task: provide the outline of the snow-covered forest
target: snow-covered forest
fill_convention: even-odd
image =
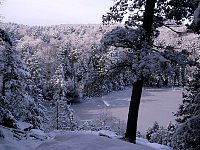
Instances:
[[[112,48],[109,54],[103,56],[95,51],[99,46],[103,34],[109,32],[114,26],[109,27],[101,25],[64,25],[47,27],[27,26],[9,23],[11,24],[1,24],[1,28],[7,32],[13,44],[13,57],[19,59],[20,63],[13,64],[23,75],[27,75],[27,77],[22,77],[21,80],[25,78],[23,82],[26,93],[21,92],[26,95],[21,103],[19,104],[30,103],[25,101],[33,99],[36,103],[29,109],[33,110],[32,107],[36,107],[37,115],[32,118],[18,118],[35,126],[32,128],[37,128],[49,131],[54,129],[75,130],[79,128],[76,122],[73,118],[73,111],[68,104],[84,99],[86,97],[97,96],[101,96],[114,90],[123,90],[126,86],[130,86],[133,81],[134,76],[129,68],[119,68],[121,69],[125,69],[125,72],[109,72],[106,74],[100,70],[101,66],[114,67],[114,63],[126,57],[122,52],[124,50],[120,48]],[[150,76],[148,80],[147,79],[144,86],[157,88],[162,87],[180,87],[188,85],[189,80],[193,78],[193,72],[195,72],[195,68],[188,65],[184,62],[189,55],[191,63],[195,58],[197,61],[199,53],[198,35],[190,33],[180,37],[180,36],[169,29],[164,27],[160,28],[161,32],[160,36],[154,41],[158,46],[167,45],[170,47],[176,47],[179,51],[174,51],[170,50],[171,53],[168,57],[173,64],[172,69],[173,73],[164,75]],[[14,105],[15,111],[19,111],[19,108],[25,115],[27,111],[26,105],[23,111],[21,107]],[[187,29],[182,26],[171,27],[178,31],[184,31]],[[180,50],[185,49],[187,53],[181,55]],[[3,87],[3,82],[1,79],[1,87]],[[12,112],[16,115],[18,113]]]
[[[52,83],[56,70],[63,69],[68,99],[73,99],[73,97],[95,96],[105,94],[113,90],[118,90],[122,89],[126,86],[131,85],[134,79],[129,62],[124,62],[123,60],[127,59],[128,55],[127,53],[131,53],[130,49],[117,48],[113,47],[109,48],[109,53],[103,55],[97,51],[101,43],[102,36],[117,26],[89,25],[60,25],[47,27],[33,26],[29,26],[14,24],[1,24],[1,28],[7,32],[12,40],[13,44],[19,52],[21,57],[33,75],[38,85],[42,83],[42,90],[46,99],[52,99],[51,94]],[[160,28],[161,32],[160,36],[155,41],[155,43],[158,47],[167,46],[167,50],[163,52],[163,55],[172,62],[171,68],[174,73],[158,74],[149,75],[145,81],[145,86],[156,87],[186,86],[187,78],[191,77],[194,70],[189,65],[193,63],[194,60],[198,59],[198,35],[186,33],[186,35],[181,36],[167,28]],[[174,28],[179,32],[185,32],[186,28],[182,26],[178,26]],[[122,64],[116,69],[115,67],[120,63]],[[173,50],[174,46],[177,51]],[[149,68],[145,68],[147,72]],[[60,68],[61,63],[63,68]]]
[[[159,149],[187,149],[196,150],[200,148],[200,96],[199,98],[200,82],[199,62],[200,48],[199,38],[200,8],[199,1],[195,1],[192,8],[195,9],[193,20],[193,24],[189,26],[180,25],[181,17],[177,18],[176,13],[173,13],[166,9],[165,11],[173,16],[172,18],[162,17],[164,12],[159,12],[166,4],[175,9],[176,6],[173,0],[169,4],[159,0],[155,8],[155,23],[150,26],[150,32],[145,24],[145,20],[142,24],[141,20],[133,15],[129,19],[125,24],[108,24],[114,20],[120,22],[124,13],[128,7],[130,12],[133,8],[144,9],[145,1],[141,0],[141,3],[135,2],[134,6],[130,6],[127,0],[122,0],[115,4],[110,10],[111,12],[102,17],[104,24],[86,25],[66,25],[40,26],[30,26],[11,23],[0,23],[0,30],[0,145],[0,149],[7,150],[18,149],[24,150],[28,148],[40,150],[45,149],[53,149],[56,147],[55,142],[59,145],[59,149],[66,147],[73,149],[92,149],[125,149]],[[182,102],[174,114],[176,118],[176,122],[169,122],[168,127],[160,126],[155,119],[155,124],[147,129],[146,133],[137,132],[137,140],[130,133],[130,122],[130,117],[134,116],[137,121],[138,114],[134,115],[132,108],[138,109],[135,102],[134,107],[132,101],[139,99],[139,104],[142,90],[144,87],[153,88],[176,88],[183,89]],[[121,91],[133,85],[133,87],[129,110],[127,127],[119,118],[104,113],[102,118],[94,120],[87,120],[83,123],[77,118],[76,112],[72,109],[74,104],[79,105],[85,101],[89,101],[92,97],[101,97],[113,91]],[[80,136],[83,146],[77,140]],[[103,101],[106,106],[110,105],[107,101]],[[86,147],[89,142],[93,143],[90,147]],[[152,7],[147,0],[146,6]],[[170,19],[173,23],[163,22]],[[111,145],[109,148],[107,140],[110,140]],[[188,19],[190,10],[186,10]],[[65,143],[67,140],[76,144]],[[133,146],[129,143],[137,143]],[[99,144],[99,148],[94,146]],[[26,142],[31,143],[29,146]]]

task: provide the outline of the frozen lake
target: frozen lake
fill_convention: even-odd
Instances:
[[[165,126],[167,126],[170,121],[174,122],[175,117],[173,116],[173,112],[177,112],[179,105],[182,101],[182,89],[174,88],[160,88],[162,89],[154,88],[144,88],[143,91],[140,107],[139,113],[138,124],[138,131],[145,132],[147,128],[152,126],[155,121],[157,121],[160,125]],[[105,111],[109,113],[113,116],[118,118],[123,121],[127,122],[127,119],[129,106],[132,88],[128,88],[122,91],[115,91],[104,96],[100,97],[94,97],[84,101],[80,103],[73,104],[72,107],[80,120],[89,120],[94,119],[101,113]]]

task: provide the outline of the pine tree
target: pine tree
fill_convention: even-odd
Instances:
[[[59,50],[57,54],[57,58],[62,65],[63,67],[64,74],[64,78],[67,83],[68,92],[67,95],[68,100],[74,100],[74,98],[76,98],[78,94],[77,91],[77,70],[79,63],[77,59],[78,59],[78,55],[77,49],[73,50],[71,50],[73,47],[71,43],[70,42],[68,43],[63,43],[59,48]]]
[[[125,133],[125,138],[131,142],[135,143],[136,139],[137,121],[140,102],[142,90],[143,85],[145,76],[147,77],[156,71],[155,69],[161,68],[166,71],[168,69],[166,61],[160,62],[160,66],[149,66],[149,64],[153,64],[152,62],[156,61],[159,63],[161,57],[159,52],[156,54],[153,48],[154,47],[153,42],[154,38],[158,36],[160,32],[156,28],[163,26],[168,26],[164,23],[169,19],[173,19],[178,24],[182,23],[184,18],[190,19],[196,27],[199,27],[199,9],[198,5],[200,5],[199,0],[180,0],[120,0],[116,0],[110,10],[107,14],[103,16],[103,23],[106,24],[125,21],[125,28],[119,27],[113,30],[103,38],[104,45],[102,49],[106,49],[110,46],[129,48],[133,49],[133,52],[137,52],[137,55],[133,55],[132,60],[132,69],[136,76],[136,80],[133,84],[133,87],[128,117],[126,135]],[[193,16],[196,9],[196,19],[193,20]],[[200,30],[196,28],[196,33]],[[149,49],[149,53],[147,52]],[[134,67],[138,67],[135,69]]]
[[[44,79],[43,72],[41,64],[36,56],[36,55],[33,54],[27,61],[26,63],[28,68],[29,68],[31,76],[31,80],[29,80],[30,82],[28,87],[31,93],[30,92],[31,96],[33,96],[36,100],[37,98],[38,103],[41,103],[44,99],[43,93]]]
[[[190,149],[195,150],[199,148],[200,148],[200,142],[199,144],[200,138],[200,90],[200,70],[198,69],[194,76],[194,77],[190,82],[189,80],[189,84],[186,89],[185,87],[185,91],[183,94],[183,104],[180,105],[179,109],[175,115],[177,117],[176,121],[177,119],[178,126],[173,136],[172,145],[175,149]]]
[[[35,99],[28,93],[30,92],[27,88],[27,81],[30,80],[30,73],[21,59],[19,54],[17,50],[16,49],[12,47],[12,43],[8,40],[6,41],[4,37],[8,37],[7,39],[9,38],[6,33],[2,30],[0,30],[1,46],[2,58],[3,66],[1,70],[2,78],[1,103],[0,101],[1,106],[1,110],[0,121],[1,124],[10,127],[16,127],[16,125],[17,121],[21,121],[30,123],[32,124],[34,128],[41,128],[42,126],[43,113],[41,109],[38,109],[38,108],[35,103]]]
[[[64,79],[64,75],[63,68],[62,64],[60,64],[57,69],[54,76],[52,77],[51,82],[54,88],[53,89],[53,98],[50,105],[51,105],[50,118],[50,128],[54,128],[58,130],[62,130],[60,129],[67,130],[75,130],[76,126],[75,117],[74,119],[73,111],[68,104],[67,105],[68,100],[66,97],[67,90],[66,87],[66,83]]]

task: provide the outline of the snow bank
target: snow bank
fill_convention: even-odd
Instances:
[[[0,127],[1,132],[3,133],[5,138],[0,138],[0,150],[65,150],[63,149],[70,150],[171,150],[170,148],[165,146],[153,143],[149,143],[147,140],[139,138],[137,140],[137,144],[134,144],[123,141],[117,138],[116,134],[110,131],[103,130],[98,132],[90,131],[61,131],[63,130],[58,131],[54,131],[50,133],[44,133],[38,130],[34,130],[30,131],[30,133],[48,137],[45,141],[37,140],[39,139],[33,139],[35,140],[28,138],[29,139],[18,140],[14,139],[12,131],[7,128],[4,128]]]
[[[61,150],[65,149],[74,150],[153,150],[153,148],[148,147],[144,145],[133,144],[117,139],[112,139],[105,137],[95,135],[91,133],[92,134],[86,133],[88,134],[81,132],[67,132],[66,134],[60,135],[56,135],[54,139],[50,141],[42,143],[42,144],[38,146],[35,150]]]
[[[158,144],[156,143],[149,143],[148,140],[140,138],[137,138],[136,143],[140,145],[147,146],[157,150],[173,150],[173,149],[167,146]]]
[[[4,128],[0,127],[0,131],[3,133],[4,137],[5,138],[0,138],[0,150],[35,150],[36,147],[41,143],[42,143],[42,141],[36,140],[27,139],[23,140],[19,140],[15,139],[15,138],[12,131],[8,128]]]

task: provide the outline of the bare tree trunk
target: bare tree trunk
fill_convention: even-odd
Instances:
[[[6,87],[5,89],[6,83],[5,75],[3,75],[2,79],[3,77],[2,88],[2,96],[6,96],[5,95],[6,91],[5,93]]]
[[[157,0],[146,0],[145,10],[144,14],[143,27],[145,31],[146,40],[147,42],[151,42],[152,38],[151,40],[152,35],[151,37],[152,33],[152,29],[154,14],[155,4]]]
[[[137,122],[138,118],[138,114],[140,102],[142,92],[143,82],[143,76],[140,76],[140,78],[138,78],[136,82],[133,83],[133,87],[131,99],[128,116],[127,127],[125,135],[125,139],[132,143],[136,143]],[[145,31],[145,36],[146,36],[144,40],[146,40],[149,44],[151,41],[151,37],[153,21],[154,13],[155,6],[156,0],[146,0],[145,10],[144,14],[143,27]]]
[[[57,99],[56,106],[56,129],[59,130],[59,105],[58,107],[59,103]]]
[[[132,143],[136,143],[136,138],[137,126],[138,114],[140,102],[142,92],[143,82],[143,77],[142,77],[135,82],[133,84],[132,94],[129,108],[128,118],[127,127],[125,135],[125,137],[128,141]]]

